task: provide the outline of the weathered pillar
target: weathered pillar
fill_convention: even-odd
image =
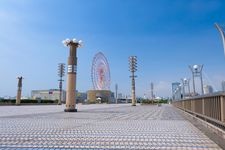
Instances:
[[[21,97],[22,87],[22,78],[23,80],[22,76],[20,77],[18,77],[18,85],[17,94],[16,101],[16,105],[20,105],[21,101]]]
[[[81,41],[77,42],[76,39],[71,40],[67,39],[63,41],[64,45],[68,46],[70,49],[68,60],[67,78],[67,82],[66,99],[66,107],[64,111],[67,112],[77,112],[76,105],[76,84],[77,66],[77,48],[81,45]]]

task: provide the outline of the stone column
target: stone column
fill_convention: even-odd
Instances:
[[[20,105],[21,101],[21,97],[22,87],[22,78],[23,80],[22,76],[20,77],[18,77],[18,87],[16,101],[16,105]]]
[[[80,43],[76,42],[76,40],[66,40],[66,44],[70,49],[68,60],[67,77],[67,82],[66,99],[66,107],[64,111],[67,112],[77,112],[76,105],[76,84],[77,66],[77,57],[76,52],[77,54],[77,48],[79,47]]]

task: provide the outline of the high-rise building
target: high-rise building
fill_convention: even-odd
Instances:
[[[221,83],[222,87],[222,91],[225,92],[225,81],[222,81]]]
[[[152,81],[150,85],[151,89],[151,99],[152,101],[155,97],[154,96],[154,91],[153,93],[154,87],[154,85]]]
[[[204,87],[204,94],[212,94],[213,92],[213,87],[211,85],[207,85],[205,86]]]

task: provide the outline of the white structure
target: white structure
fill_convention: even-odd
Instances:
[[[173,82],[175,83],[172,83],[172,99],[175,100],[180,100],[182,98],[181,87],[181,83],[177,82]]]
[[[184,78],[181,79],[182,83],[182,88],[183,98],[189,97],[190,95],[190,79]]]
[[[123,97],[123,94],[122,93],[118,93],[118,94],[117,98],[120,99],[124,98]]]
[[[196,92],[195,86],[196,88],[195,82],[195,78],[198,77],[200,78],[201,88],[201,93],[204,94],[203,84],[202,73],[203,65],[192,65],[194,66],[189,66],[190,69],[192,73],[193,85],[193,91],[194,95],[198,94]]]
[[[212,94],[213,92],[213,87],[211,85],[207,85],[205,86],[204,87],[204,94]]]
[[[33,90],[31,91],[31,95],[32,99],[41,99],[46,100],[44,99],[49,100],[59,100],[60,92],[60,90],[58,89],[50,89],[48,90]],[[62,102],[65,102],[66,96],[66,91],[64,90],[62,90]]]
[[[224,52],[225,54],[225,36],[223,26],[219,25],[220,24],[215,23],[215,26],[219,32],[221,36],[223,44]]]

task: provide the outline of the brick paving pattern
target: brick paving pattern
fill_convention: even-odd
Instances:
[[[75,113],[63,113],[64,105],[58,106],[0,106],[0,150],[6,149],[23,150],[36,150],[79,149],[135,149],[147,150],[151,149],[170,150],[199,150],[208,149],[212,150],[221,149],[221,148],[190,123],[181,116],[177,110],[170,105],[154,106],[143,106],[139,105],[135,107],[125,104],[111,105],[103,104],[99,104],[95,105],[78,105],[77,107],[79,112]]]

